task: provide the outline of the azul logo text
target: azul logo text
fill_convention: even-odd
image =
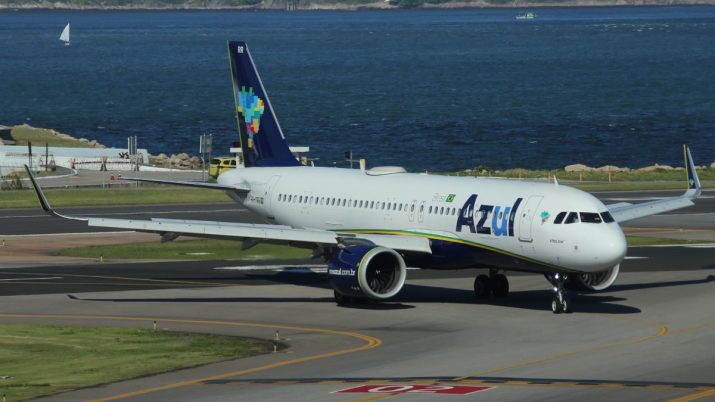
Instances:
[[[514,236],[514,221],[517,210],[523,198],[517,198],[512,206],[503,206],[482,204],[477,207],[476,201],[479,195],[473,193],[464,204],[460,211],[456,225],[456,231],[461,232],[464,226],[468,227],[471,233],[475,233],[499,236]]]

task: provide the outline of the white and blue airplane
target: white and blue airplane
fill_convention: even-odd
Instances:
[[[700,184],[689,150],[684,148],[688,188],[683,195],[632,205],[625,202],[607,206],[590,194],[564,185],[496,179],[431,175],[407,173],[403,168],[390,166],[353,169],[302,166],[291,153],[245,42],[230,41],[228,47],[239,134],[246,168],[223,172],[215,183],[137,179],[133,180],[218,189],[264,219],[268,224],[254,224],[172,219],[133,220],[67,216],[53,210],[28,169],[43,210],[57,217],[87,221],[88,225],[159,233],[163,241],[172,240],[181,235],[240,240],[244,249],[262,242],[285,244],[313,249],[314,256],[325,258],[336,302],[341,305],[362,298],[385,300],[397,295],[405,283],[407,266],[429,269],[489,268],[489,275],[479,274],[474,281],[474,291],[477,298],[506,297],[510,288],[504,271],[543,273],[553,286],[552,312],[557,313],[572,311],[567,288],[595,291],[606,289],[614,283],[627,250],[626,240],[619,223],[693,205],[693,200],[701,194]]]

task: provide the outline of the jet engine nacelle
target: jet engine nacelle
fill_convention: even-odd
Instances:
[[[599,291],[604,290],[613,284],[619,273],[620,263],[612,268],[604,271],[592,273],[584,273],[576,275],[571,275],[568,280],[568,287],[581,290],[592,291]]]
[[[394,296],[402,289],[406,276],[406,266],[403,257],[393,249],[371,245],[350,245],[338,251],[328,262],[328,274],[334,290],[341,295],[349,297],[365,297],[377,300],[384,300]]]

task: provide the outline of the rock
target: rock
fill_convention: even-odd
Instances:
[[[563,169],[567,172],[583,172],[592,171],[595,169],[594,168],[581,164],[571,164],[573,165],[568,165]]]
[[[715,169],[715,162],[713,162],[710,166],[711,169]]]
[[[89,140],[85,138],[81,138],[77,141],[84,143],[89,143]]]
[[[606,165],[600,167],[594,170],[601,172],[626,172],[631,170],[628,168],[623,168],[611,165]]]
[[[674,168],[670,166],[666,165],[662,165],[656,164],[654,165],[645,167],[638,169],[638,171],[649,172],[651,172],[661,170],[667,171],[674,170]]]
[[[188,160],[190,158],[188,154],[186,153],[181,153],[177,155],[176,154],[176,158],[182,160]]]

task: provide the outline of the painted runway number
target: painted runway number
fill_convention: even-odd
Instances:
[[[368,384],[337,391],[337,393],[376,393],[399,394],[439,394],[466,395],[489,389],[492,387],[474,386],[458,386],[436,385],[384,385]]]

